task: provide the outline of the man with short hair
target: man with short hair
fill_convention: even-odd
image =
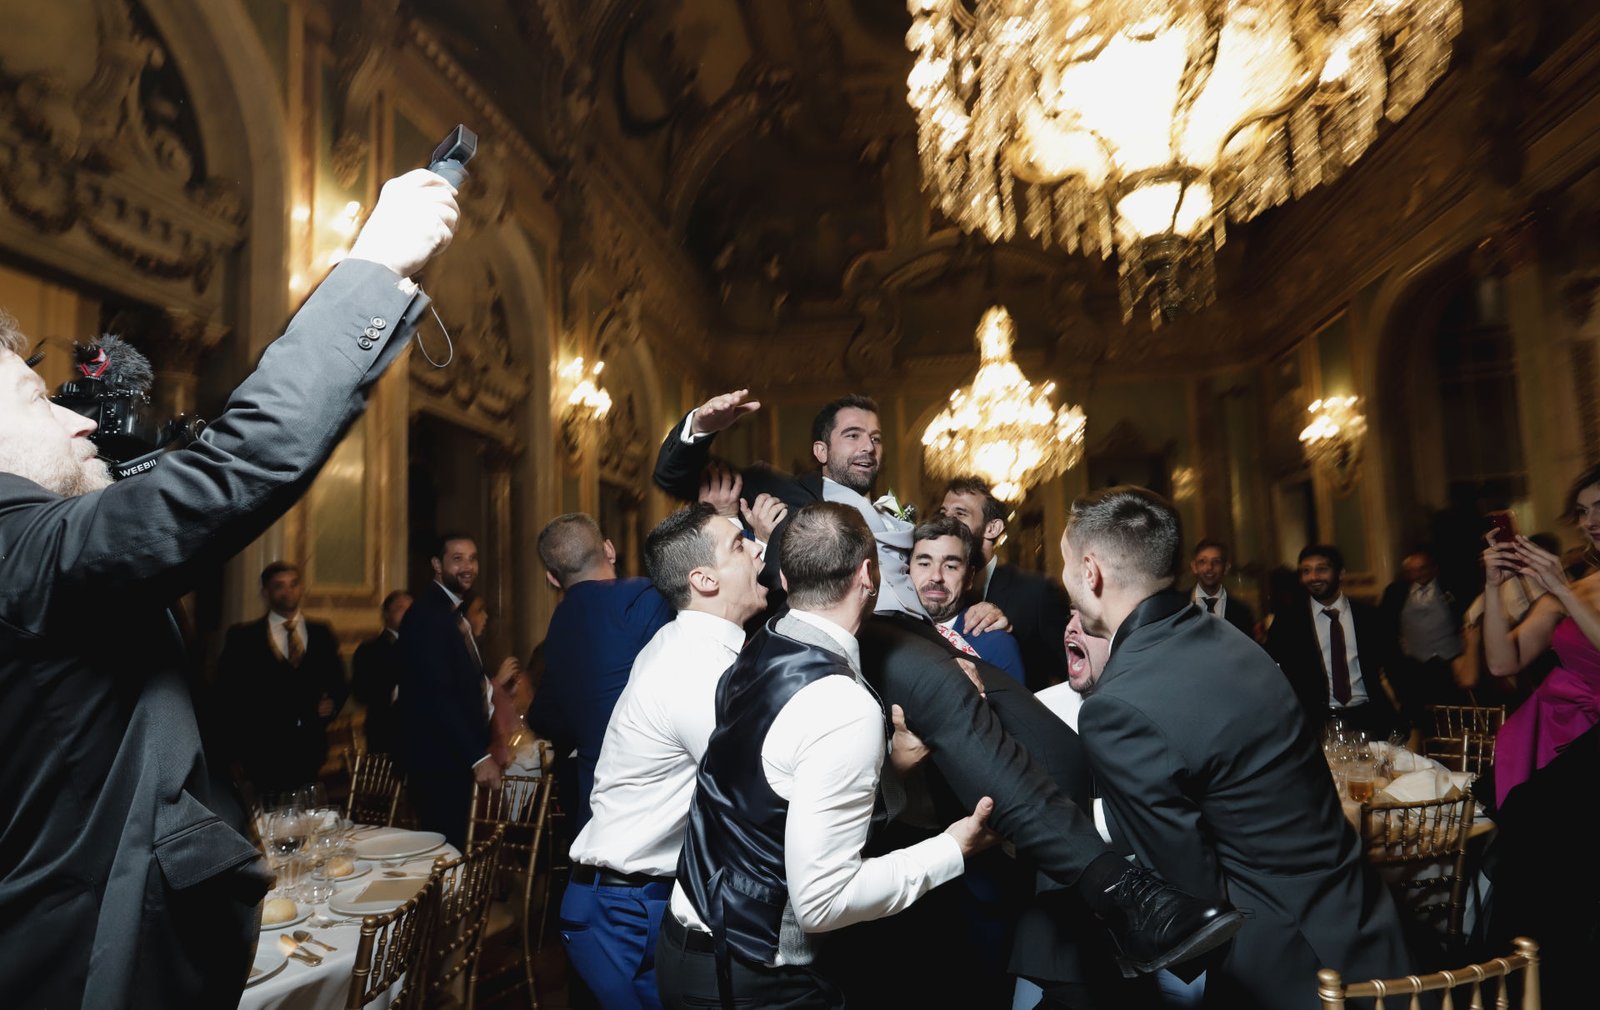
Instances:
[[[418,593],[400,623],[398,644],[402,658],[396,705],[403,763],[408,772],[407,787],[423,829],[442,833],[451,844],[464,848],[474,782],[491,788],[499,784],[501,769],[491,750],[489,723],[491,690],[470,627],[459,609],[476,584],[480,562],[475,541],[468,533],[449,532],[437,537],[430,561],[434,579]]]
[[[346,698],[345,669],[332,628],[326,623],[307,620],[300,609],[304,590],[300,568],[285,561],[274,561],[261,572],[261,594],[268,612],[260,619],[230,627],[218,663],[217,685],[226,712],[236,719],[230,736],[245,776],[260,799],[316,781],[327,754],[326,728]]]
[[[660,1007],[654,967],[656,935],[671,894],[699,762],[715,723],[715,694],[718,682],[744,645],[743,624],[764,610],[767,590],[757,580],[762,563],[755,547],[736,526],[719,520],[712,505],[699,503],[670,515],[646,537],[645,554],[651,581],[677,613],[641,651],[607,725],[590,796],[591,818],[571,847],[572,874],[561,907],[562,933],[572,965],[606,1010]]]
[[[1255,1010],[1312,1010],[1319,1005],[1313,980],[1320,967],[1334,968],[1349,978],[1396,977],[1411,970],[1396,909],[1383,884],[1365,862],[1362,844],[1343,813],[1317,741],[1305,731],[1294,693],[1263,651],[1172,589],[1181,539],[1178,515],[1170,502],[1149,490],[1125,485],[1094,492],[1073,502],[1062,544],[1065,583],[1087,633],[1111,640],[1110,653],[1078,715],[1080,732],[1116,827],[1142,862],[1197,895],[1229,898],[1254,911],[1223,958],[1186,966],[1180,977],[1206,972],[1204,1005]]]
[[[351,693],[365,708],[365,733],[367,752],[392,754],[395,748],[394,705],[399,679],[398,631],[403,618],[413,601],[412,595],[402,590],[394,590],[384,598],[380,607],[382,629],[377,635],[358,646],[353,656]]]
[[[1379,609],[1391,634],[1396,636],[1391,682],[1402,702],[1408,720],[1415,725],[1425,725],[1428,705],[1464,704],[1469,700],[1454,682],[1453,663],[1463,650],[1462,632],[1463,614],[1468,601],[1442,584],[1437,560],[1430,547],[1420,546],[1402,558],[1403,578],[1386,587]]]
[[[729,1005],[826,1009],[845,1005],[837,989],[812,969],[818,934],[898,912],[935,886],[961,875],[964,857],[994,842],[982,825],[992,804],[986,797],[944,833],[876,859],[862,859],[888,739],[883,705],[862,679],[854,633],[878,592],[875,538],[858,512],[843,503],[821,502],[800,508],[788,521],[789,550],[782,566],[791,608],[755,634],[716,689],[716,721],[698,775],[671,905],[657,950],[657,973],[665,1007]]]
[[[947,483],[939,511],[964,523],[977,539],[982,553],[981,566],[974,574],[973,598],[995,604],[1006,617],[1020,650],[1029,689],[1037,692],[1064,679],[1067,659],[1063,642],[1070,611],[1069,602],[1059,583],[1039,572],[1026,571],[1013,564],[1001,564],[995,549],[1004,536],[1009,508],[993,494],[985,481],[974,476],[956,478]]]
[[[1299,578],[1306,595],[1275,617],[1264,647],[1277,663],[1300,699],[1311,730],[1319,736],[1330,719],[1366,733],[1370,739],[1382,739],[1405,725],[1390,698],[1384,673],[1392,664],[1393,642],[1378,611],[1370,605],[1351,600],[1342,594],[1343,553],[1331,543],[1305,546],[1298,556]]]
[[[1009,631],[996,629],[970,636],[965,635],[966,597],[972,587],[976,564],[982,558],[977,540],[965,524],[953,516],[938,516],[917,525],[913,533],[910,570],[911,584],[934,626],[956,648],[970,655],[982,658],[1022,683],[1026,680],[1022,658],[1016,642]]]
[[[1224,583],[1231,566],[1226,546],[1220,541],[1206,537],[1195,545],[1191,561],[1191,571],[1196,580],[1190,598],[1209,615],[1224,620],[1249,636],[1254,637],[1255,616],[1248,604],[1228,592]]]
[[[545,674],[526,721],[536,734],[552,741],[562,757],[577,749],[577,769],[572,792],[563,796],[571,801],[574,828],[581,831],[590,818],[590,795],[607,725],[640,651],[673,616],[672,608],[646,577],[617,578],[615,547],[589,515],[569,512],[550,521],[539,534],[538,549],[547,571],[547,581],[563,595],[552,615],[544,642]]]

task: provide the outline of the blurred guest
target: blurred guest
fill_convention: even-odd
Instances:
[[[1268,632],[1265,648],[1289,680],[1301,702],[1311,729],[1318,735],[1331,718],[1380,740],[1404,725],[1385,688],[1384,671],[1391,662],[1392,642],[1379,612],[1372,606],[1348,599],[1341,590],[1345,559],[1337,546],[1309,545],[1299,555],[1299,578],[1304,591],[1298,604],[1288,606],[1279,614]]]
[[[476,583],[479,572],[478,549],[472,536],[449,532],[437,540],[430,562],[435,579],[417,597],[401,622],[398,643],[403,661],[396,705],[402,762],[408,773],[407,785],[422,829],[439,832],[460,849],[464,844],[473,783],[493,787],[499,783],[501,769],[491,751],[485,673],[471,628],[459,608]]]
[[[561,755],[577,750],[576,790],[570,795],[575,828],[580,831],[590,818],[589,798],[606,727],[639,652],[673,615],[670,606],[647,578],[617,578],[615,549],[590,516],[572,512],[551,520],[539,534],[538,549],[550,583],[563,597],[553,612],[544,642],[546,672],[527,717],[533,731],[553,742]]]
[[[965,524],[953,516],[941,516],[917,525],[913,533],[910,570],[910,579],[920,601],[940,634],[959,650],[985,660],[1022,683],[1026,680],[1020,649],[1010,631],[990,628],[980,635],[968,635],[966,623],[971,608],[964,605],[982,556],[976,539]]]
[[[1520,535],[1508,543],[1497,542],[1492,533],[1483,556],[1487,582],[1484,601],[1483,638],[1488,670],[1497,677],[1510,677],[1552,647],[1560,661],[1522,706],[1508,718],[1497,736],[1494,771],[1496,804],[1503,807],[1509,793],[1600,719],[1600,571],[1570,583],[1559,558]],[[1568,498],[1575,523],[1590,545],[1600,544],[1600,469],[1598,465],[1579,475]],[[1521,623],[1512,628],[1498,587],[1517,573],[1530,577],[1543,591]]]
[[[261,572],[261,592],[268,611],[261,619],[230,627],[218,663],[218,693],[224,700],[224,710],[234,721],[230,734],[245,775],[260,796],[297,787],[315,781],[327,755],[326,728],[345,700],[345,670],[331,626],[306,619],[300,609],[304,590],[299,567],[277,560]]]
[[[1037,691],[1063,680],[1066,664],[1063,636],[1070,614],[1069,602],[1059,583],[1040,572],[1026,571],[1013,564],[1000,564],[995,552],[1004,535],[1009,508],[993,494],[985,481],[977,477],[960,477],[948,482],[939,511],[964,523],[978,540],[982,557],[974,566],[972,595],[977,599],[995,604],[1005,615],[1021,652],[1028,689]]]
[[[1550,649],[1520,670],[1514,678],[1485,677],[1486,666],[1483,649],[1482,626],[1485,593],[1480,593],[1468,607],[1463,618],[1463,652],[1451,666],[1456,685],[1477,705],[1504,704],[1513,710],[1535,689],[1559,662]],[[1535,601],[1546,592],[1529,576],[1519,573],[1503,581],[1498,590],[1511,627],[1516,627],[1527,616]],[[1551,532],[1538,532],[1529,535],[1529,539],[1541,549],[1553,555],[1561,555],[1560,540]]]
[[[720,521],[712,504],[700,503],[670,515],[645,539],[646,564],[652,583],[677,611],[675,619],[662,627],[639,654],[607,727],[596,768],[590,820],[571,847],[573,870],[561,907],[562,933],[572,965],[606,1010],[660,1007],[654,967],[657,932],[670,898],[698,766],[716,721],[715,698],[718,682],[744,645],[743,624],[765,608],[767,591],[758,581],[761,563],[757,549],[736,526]]]
[[[1403,578],[1392,583],[1383,594],[1380,608],[1389,627],[1398,633],[1398,645],[1389,679],[1401,699],[1407,719],[1415,726],[1425,726],[1427,705],[1459,704],[1465,701],[1452,676],[1453,661],[1462,653],[1461,622],[1466,601],[1441,582],[1437,560],[1430,547],[1419,547],[1402,560]]]
[[[392,754],[395,746],[393,705],[399,679],[400,658],[397,646],[399,626],[412,601],[411,594],[396,589],[385,597],[380,610],[383,629],[377,635],[358,646],[354,654],[351,690],[356,700],[366,708],[365,727],[366,747],[369,752]]]
[[[1223,619],[1252,638],[1255,634],[1255,617],[1248,604],[1229,593],[1225,587],[1225,579],[1231,568],[1226,546],[1218,540],[1203,539],[1195,546],[1191,561],[1191,571],[1196,580],[1190,597],[1210,615]]]

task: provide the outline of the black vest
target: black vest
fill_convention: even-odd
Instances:
[[[720,969],[729,950],[757,964],[772,965],[776,961],[781,921],[788,899],[784,843],[788,803],[773,791],[764,772],[760,749],[780,709],[802,688],[829,675],[855,676],[845,659],[828,650],[797,641],[775,631],[770,620],[750,641],[718,685],[716,700],[717,722],[700,767],[676,877],[698,915],[717,941]]]

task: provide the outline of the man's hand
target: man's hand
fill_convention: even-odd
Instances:
[[[995,604],[985,601],[974,604],[967,610],[963,624],[963,636],[976,637],[989,630],[1008,631],[1011,627],[1009,620]]]
[[[498,789],[501,784],[501,770],[494,757],[489,757],[474,766],[473,771],[474,779],[478,785],[488,789]]]
[[[985,796],[979,800],[972,815],[955,822],[948,827],[945,833],[956,840],[964,858],[975,854],[993,846],[1000,841],[1000,836],[986,827],[987,819],[993,811],[994,805],[992,798]]]
[[[740,501],[740,508],[745,520],[758,540],[765,544],[770,542],[774,530],[787,516],[788,506],[781,500],[769,494],[764,493],[757,496],[754,503],[747,505]]]
[[[906,775],[926,758],[930,752],[922,740],[907,728],[902,707],[895,703],[891,709],[891,718],[894,728],[890,757],[891,764],[895,771],[902,776]]]
[[[508,656],[500,665],[493,679],[493,683],[510,692],[512,683],[521,669],[519,660],[514,656]]]
[[[454,189],[441,177],[425,169],[417,169],[385,182],[376,205],[350,250],[348,257],[382,264],[402,277],[409,277],[450,244],[460,216]]]
[[[970,659],[956,657],[955,661],[967,678],[971,681],[978,692],[980,699],[986,698],[986,692],[981,675],[975,665]]]
[[[742,476],[724,465],[713,462],[705,468],[699,490],[698,501],[712,505],[718,516],[737,518],[741,508],[740,494],[742,489]]]
[[[691,425],[691,434],[706,434],[725,430],[742,417],[759,409],[761,405],[759,401],[749,400],[749,389],[741,389],[713,397],[695,409]]]

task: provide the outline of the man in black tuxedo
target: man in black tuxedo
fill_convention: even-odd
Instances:
[[[1249,605],[1226,590],[1224,582],[1231,567],[1226,546],[1220,541],[1208,538],[1196,543],[1191,560],[1191,571],[1196,581],[1190,595],[1192,600],[1209,614],[1222,619],[1253,639],[1255,634],[1255,616]]]
[[[1370,739],[1384,739],[1392,731],[1404,728],[1404,722],[1390,697],[1384,671],[1392,665],[1394,641],[1377,608],[1344,597],[1341,588],[1344,561],[1341,550],[1332,545],[1309,545],[1299,553],[1299,577],[1306,594],[1276,615],[1264,646],[1287,677],[1301,703],[1311,730],[1318,736],[1331,718],[1366,733]]]
[[[224,715],[233,719],[232,737],[236,757],[259,798],[314,782],[327,754],[326,728],[346,698],[345,669],[331,625],[306,619],[300,609],[304,589],[300,568],[284,561],[274,561],[261,572],[261,591],[268,612],[260,619],[230,627],[219,659],[216,681]]]
[[[1004,535],[1009,507],[994,496],[986,482],[977,477],[954,478],[946,486],[940,511],[963,522],[980,541],[985,568],[975,576],[974,597],[995,604],[1007,618],[1021,651],[1029,689],[1035,692],[1062,681],[1067,673],[1064,634],[1070,615],[1070,604],[1060,584],[1042,574],[999,562],[994,550]]]
[[[0,326],[0,683],[6,702],[0,709],[0,808],[6,811],[0,844],[0,1003],[14,1007],[235,1007],[259,931],[258,907],[270,879],[220,764],[203,750],[188,681],[192,668],[168,607],[204,581],[204,573],[250,543],[292,506],[363,408],[372,386],[405,348],[429,301],[408,278],[448,242],[458,216],[451,187],[436,175],[419,171],[388,183],[349,255],[314,292],[195,446],[166,455],[151,469],[112,485],[88,438],[94,423],[53,404],[23,359],[30,342],[12,326]]]
[[[438,537],[430,561],[435,579],[417,594],[399,626],[400,676],[395,706],[399,756],[408,776],[407,786],[422,829],[440,832],[457,848],[464,848],[473,782],[492,788],[499,784],[501,768],[490,752],[488,684],[471,630],[459,607],[474,585],[479,571],[477,548],[472,536],[450,532]]]
[[[393,706],[399,678],[400,657],[398,649],[398,631],[403,618],[413,601],[412,595],[402,590],[397,590],[388,594],[382,602],[380,610],[383,629],[377,635],[358,646],[353,657],[351,692],[365,708],[365,738],[368,752],[394,754],[396,732]]]
[[[1111,640],[1111,653],[1079,712],[1079,729],[1117,833],[1127,838],[1140,861],[1198,895],[1235,902],[1254,911],[1225,955],[1187,966],[1180,977],[1206,969],[1205,1005],[1233,1010],[1314,1010],[1317,1006],[1315,971],[1329,966],[1354,979],[1403,976],[1411,969],[1395,904],[1364,857],[1362,844],[1343,813],[1320,748],[1305,728],[1294,693],[1256,644],[1210,617],[1172,587],[1181,539],[1178,516],[1170,502],[1143,488],[1120,485],[1080,498],[1072,505],[1062,544],[1065,583],[1087,633]]]

